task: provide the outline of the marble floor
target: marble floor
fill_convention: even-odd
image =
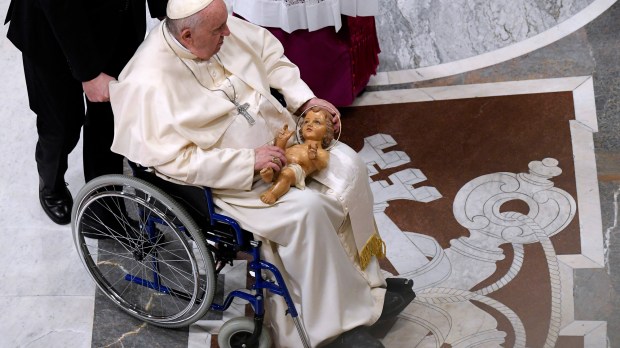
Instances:
[[[343,109],[344,138],[367,162],[375,200],[374,212],[380,232],[387,243],[388,257],[382,264],[386,272],[413,277],[418,297],[381,336],[386,347],[620,347],[620,231],[617,226],[618,196],[620,192],[620,5],[613,0],[423,1],[383,1],[377,21],[382,51],[380,68],[354,106]],[[6,26],[0,30],[0,118],[0,141],[4,150],[0,178],[0,221],[5,227],[0,240],[0,347],[139,347],[154,344],[167,347],[216,347],[215,335],[222,322],[243,312],[242,304],[221,316],[208,316],[185,330],[164,330],[144,324],[121,313],[99,294],[83,269],[73,245],[70,227],[53,225],[38,206],[36,169],[33,157],[36,135],[34,114],[29,110],[19,52],[6,39]],[[71,156],[66,180],[74,196],[83,184],[79,146]],[[244,261],[226,270],[222,281],[225,292],[246,281]],[[6,11],[9,0],[0,0],[0,14]]]

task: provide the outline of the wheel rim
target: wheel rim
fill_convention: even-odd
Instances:
[[[196,249],[188,237],[189,233],[181,228],[182,223],[166,203],[137,188],[108,184],[94,187],[85,194],[79,204],[74,220],[74,229],[81,232],[75,234],[75,240],[78,251],[89,273],[103,293],[124,310],[137,317],[156,324],[164,323],[169,326],[184,322],[210,304],[213,294],[204,290],[211,285],[206,277],[201,277],[199,270],[208,268],[211,255],[205,254],[200,248]],[[92,222],[100,222],[93,212],[102,212],[112,221],[113,228]],[[113,237],[106,240],[97,240],[84,237],[87,230],[91,233]],[[148,222],[155,218],[159,220],[156,229],[151,228],[151,233],[146,233]],[[152,271],[158,267],[160,279],[156,280]],[[138,281],[137,278],[149,281]]]

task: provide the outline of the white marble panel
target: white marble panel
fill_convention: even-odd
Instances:
[[[497,96],[555,92],[564,91],[571,91],[575,88],[583,83],[589,77],[574,77],[572,78],[563,78],[539,80],[529,80],[491,83],[438,87],[421,88],[421,90],[435,100],[443,100]]]
[[[562,312],[560,327],[563,328],[571,324],[575,321],[575,308],[573,300],[574,296],[574,266],[564,263],[560,254],[558,257],[558,263],[561,280],[562,278],[561,289],[562,298],[567,300],[562,302],[561,310]]]
[[[0,235],[0,264],[4,265],[0,271],[0,295],[5,296],[53,296],[57,295],[70,296],[91,296],[94,302],[95,285],[84,268],[77,254],[68,228],[34,228],[30,226],[26,228],[5,228]]]
[[[19,115],[26,112],[16,112],[12,118],[20,118],[20,124],[10,124],[6,130],[0,132],[10,133],[10,136],[4,137],[4,134],[0,134],[2,146],[6,145],[10,149],[4,154],[1,164],[6,170],[0,171],[0,222],[3,226],[11,228],[22,228],[26,225],[30,228],[53,229],[59,230],[66,234],[70,233],[70,227],[56,225],[49,219],[40,206],[38,195],[38,177],[34,155],[36,140],[35,115]],[[82,170],[82,141],[80,140],[74,151],[69,156],[69,166],[64,179],[69,185],[69,189],[74,197],[85,182]]]
[[[581,255],[589,259],[601,267],[605,265],[603,246],[602,221],[600,206],[600,198],[598,188],[598,183],[594,150],[594,145],[591,131],[577,122],[571,120],[571,135],[573,143],[573,152],[575,160],[575,172],[577,193],[579,200],[579,213],[581,244]]]
[[[436,100],[447,100],[469,98],[538,93],[544,93],[574,91],[576,102],[575,107],[578,121],[588,125],[594,131],[596,124],[596,109],[594,105],[594,96],[591,82],[592,78],[588,76],[548,79],[542,79],[463,85],[394,90],[390,91],[366,92],[356,100],[353,106],[376,105],[416,102]]]
[[[596,112],[595,98],[594,91],[593,79],[590,77],[579,86],[573,90],[574,107],[576,120],[589,129],[593,133],[598,132],[598,122]]]
[[[607,330],[607,323],[602,321],[575,321],[563,329],[560,333],[563,336],[584,336],[584,347],[588,348],[609,347],[606,336]]]
[[[0,87],[0,138],[0,144],[3,150],[0,164],[3,169],[0,173],[0,222],[4,226],[20,226],[27,222],[41,218],[33,209],[24,208],[23,201],[28,200],[39,203],[36,195],[38,183],[34,163],[35,127],[35,118],[33,113],[29,110],[20,52],[16,49],[6,37],[7,26],[1,26],[0,31],[0,61],[4,67],[0,71],[0,80],[4,82]],[[5,0],[0,0],[0,13],[5,13],[9,2]],[[23,186],[23,182],[33,182],[28,186]]]
[[[434,100],[430,96],[423,91],[418,89],[408,89],[404,90],[381,91],[377,92],[368,92],[364,93],[354,101],[352,106],[375,105],[398,103],[406,103],[413,102],[430,101]]]
[[[93,318],[94,303],[92,298],[77,296],[45,296],[23,297],[1,296],[0,301],[0,308],[2,308],[0,331],[0,347],[58,348],[86,348],[91,346]]]

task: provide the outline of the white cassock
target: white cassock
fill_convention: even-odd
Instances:
[[[258,196],[269,187],[254,175],[254,148],[271,142],[284,123],[295,129],[295,120],[290,114],[314,96],[300,78],[298,69],[283,56],[282,46],[268,31],[230,16],[227,24],[231,31],[217,55],[206,61],[198,60],[172,37],[162,23],[154,28],[115,82],[110,85],[111,102],[115,116],[115,137],[112,150],[146,167],[151,167],[164,176],[190,184],[213,187],[216,206],[264,242],[262,253],[265,260],[274,264],[282,273],[313,346],[320,346],[341,333],[362,325],[371,325],[379,318],[383,304],[385,281],[375,257],[383,254],[383,245],[376,231],[372,214],[372,199],[365,165],[349,147],[340,143],[332,149],[329,166],[307,182],[307,190],[292,189],[273,206],[263,204]],[[279,295],[268,297],[266,308],[277,347],[302,347],[291,317],[285,315],[285,303]],[[286,97],[286,109],[270,94],[269,86],[277,89]],[[247,104],[248,109],[240,113],[236,106]]]

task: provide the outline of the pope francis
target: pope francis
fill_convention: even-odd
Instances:
[[[384,245],[376,230],[372,213],[372,199],[365,165],[353,150],[341,143],[331,148],[329,166],[309,179],[305,190],[292,189],[274,205],[263,204],[259,195],[270,187],[257,174],[266,167],[278,171],[287,163],[284,151],[271,143],[284,123],[295,129],[295,116],[314,104],[336,110],[329,102],[317,98],[300,78],[299,70],[284,56],[281,44],[266,30],[229,15],[224,0],[169,0],[167,10],[168,18],[154,28],[115,82],[110,83],[110,93],[115,119],[115,135],[112,150],[143,166],[152,168],[162,177],[191,184],[212,187],[215,201],[222,213],[238,220],[242,226],[264,242],[263,257],[278,267],[285,279],[313,347],[384,347],[364,329],[389,313],[393,316],[406,305],[402,297],[386,289],[386,283],[376,259],[384,254]],[[301,342],[290,316],[285,315],[286,305],[280,296],[273,295],[266,302],[268,321],[277,347],[302,347]],[[284,96],[286,108],[270,93],[272,87]],[[335,128],[339,128],[339,115],[334,111]]]

